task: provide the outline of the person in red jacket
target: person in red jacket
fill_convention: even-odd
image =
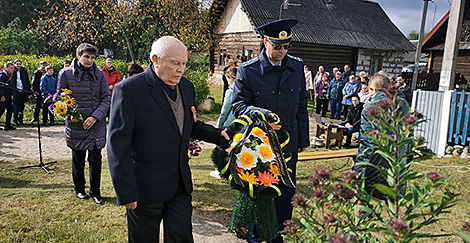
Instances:
[[[111,58],[107,58],[106,61],[106,65],[104,69],[102,69],[106,77],[107,82],[109,86],[109,89],[112,95],[113,90],[115,85],[121,81],[120,75],[118,71],[118,70],[113,67],[113,61]]]

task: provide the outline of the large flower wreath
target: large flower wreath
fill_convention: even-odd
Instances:
[[[274,113],[264,114],[259,111],[252,111],[248,115],[244,115],[233,122],[227,130],[232,141],[224,141],[213,151],[212,158],[220,172],[221,176],[229,179],[232,188],[238,190],[231,219],[230,230],[240,238],[249,240],[254,239],[268,241],[277,237],[278,225],[274,198],[281,195],[283,187],[295,187],[290,177],[286,162],[290,160],[290,154],[282,150],[289,141],[289,135],[285,130],[275,131],[269,124],[267,120],[272,119],[279,123],[279,118]]]

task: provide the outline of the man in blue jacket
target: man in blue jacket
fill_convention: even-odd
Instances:
[[[16,130],[16,128],[11,125],[11,121],[13,110],[12,99],[13,101],[13,93],[10,87],[12,83],[12,74],[14,70],[14,65],[10,62],[6,62],[4,70],[0,71],[0,118],[6,110],[6,116],[4,130]]]
[[[286,148],[292,153],[292,158],[287,164],[292,171],[291,178],[295,184],[296,164],[299,152],[303,152],[309,145],[309,129],[307,107],[307,93],[302,59],[288,55],[287,54],[292,38],[291,28],[299,22],[295,19],[282,19],[261,26],[257,29],[264,32],[264,48],[259,56],[242,64],[238,71],[233,94],[233,110],[236,118],[253,110],[258,110],[266,114],[273,112],[279,116],[281,125],[290,135],[290,141]],[[282,231],[284,227],[284,221],[292,218],[292,208],[291,199],[295,192],[295,188],[287,188],[275,201],[279,227]],[[284,242],[280,236],[271,242]]]

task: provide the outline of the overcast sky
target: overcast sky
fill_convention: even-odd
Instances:
[[[380,4],[380,5],[388,15],[394,23],[404,34],[406,37],[412,30],[419,32],[424,1],[420,0],[370,0]],[[425,32],[429,32],[439,21],[447,12],[450,8],[450,0],[435,0],[433,1],[429,1],[428,8]]]

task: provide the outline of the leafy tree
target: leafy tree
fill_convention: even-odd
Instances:
[[[408,36],[407,38],[410,40],[418,40],[419,36],[419,33],[413,30]]]
[[[182,40],[190,49],[195,51],[206,50],[209,45],[209,32],[205,22],[207,14],[206,1],[190,0],[130,0],[126,1],[114,0],[56,0],[59,2],[53,2],[49,0],[46,4],[46,10],[40,13],[40,18],[37,24],[42,27],[42,36],[48,44],[57,49],[68,49],[73,48],[82,42],[99,43],[109,49],[118,49],[124,45],[133,62],[136,61],[136,52],[141,58],[146,56],[154,39],[164,35],[173,35]]]
[[[8,23],[6,28],[0,27],[0,54],[16,54],[21,53],[38,54],[44,51],[44,44],[39,38],[39,31],[36,29],[29,29],[31,30],[22,29],[21,19],[18,16],[9,23]]]

